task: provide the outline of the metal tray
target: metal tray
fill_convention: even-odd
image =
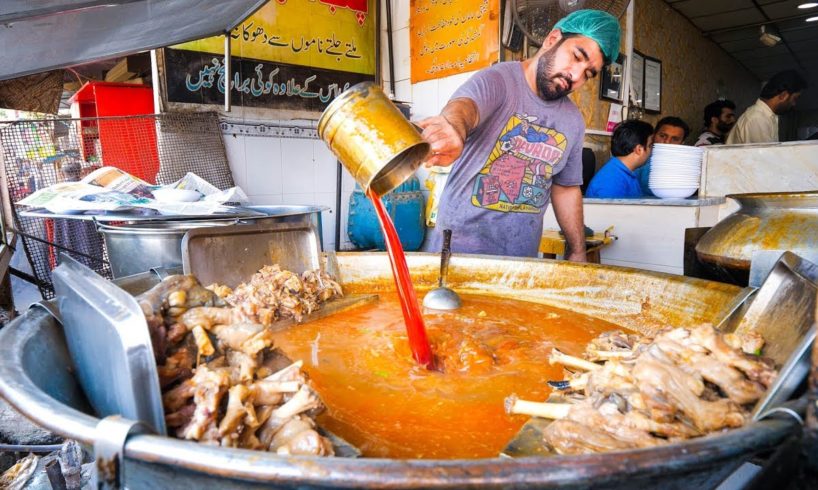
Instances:
[[[149,331],[143,312],[132,296],[75,260],[63,255],[59,266],[52,273],[67,344],[76,368],[76,375],[92,406],[100,417],[117,414],[129,419],[147,423],[156,433],[164,435],[166,430],[158,376]]]
[[[205,220],[254,219],[268,217],[275,217],[294,216],[312,213],[320,213],[329,209],[325,206],[287,205],[251,205],[247,206],[230,206],[228,212],[203,215],[163,215],[151,209],[139,209],[107,212],[93,211],[85,213],[52,213],[43,208],[30,208],[19,212],[20,216],[25,217],[60,219],[68,219],[103,222],[121,222],[174,221]]]
[[[755,421],[763,418],[767,411],[788,399],[805,379],[810,367],[810,349],[815,338],[815,315],[818,292],[818,266],[791,252],[784,252],[772,268],[734,331],[739,332],[754,330],[760,333],[765,340],[764,355],[773,359],[779,367],[779,375],[764,397],[755,405],[752,416]]]
[[[187,232],[182,240],[182,248],[183,270],[185,274],[194,274],[203,285],[218,283],[233,288],[246,281],[261,268],[268,265],[278,264],[284,269],[299,273],[320,268],[320,242],[317,229],[313,224],[299,223],[257,223],[255,224],[241,224],[191,230]]]

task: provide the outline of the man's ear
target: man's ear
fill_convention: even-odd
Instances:
[[[552,47],[561,40],[563,36],[561,31],[559,29],[555,29],[550,31],[548,35],[544,38],[541,49],[546,50]]]

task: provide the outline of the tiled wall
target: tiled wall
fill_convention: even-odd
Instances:
[[[328,210],[322,213],[324,250],[335,249],[336,196],[338,164],[334,156],[323,142],[312,136],[293,138],[282,138],[241,134],[231,131],[223,135],[227,156],[236,184],[247,193],[253,204],[294,204],[327,206]],[[354,179],[343,169],[342,198],[341,249],[353,248],[346,236],[346,204],[354,187]],[[295,126],[315,126],[314,121],[264,121],[263,125],[279,125],[285,128]],[[234,127],[253,127],[257,122],[232,121]]]

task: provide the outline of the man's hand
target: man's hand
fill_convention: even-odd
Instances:
[[[422,136],[431,146],[430,156],[424,163],[425,167],[438,166],[449,166],[461,156],[467,136],[471,130],[475,128],[479,121],[478,109],[474,101],[468,98],[460,98],[453,99],[445,106],[440,115],[415,122],[423,130]]]
[[[465,142],[465,135],[460,133],[443,115],[438,115],[415,122],[419,127],[423,129],[422,136],[430,145],[430,157],[424,162],[424,166],[428,167],[435,166],[449,166],[459,157],[463,150]]]

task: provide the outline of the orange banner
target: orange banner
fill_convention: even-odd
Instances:
[[[498,60],[499,54],[499,0],[410,0],[410,25],[411,79],[412,83],[440,78],[485,67]]]

